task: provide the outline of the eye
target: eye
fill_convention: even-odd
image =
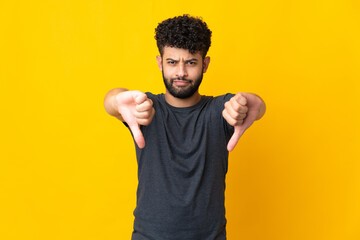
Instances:
[[[193,61],[191,61],[187,63],[190,65],[195,65],[197,63]]]
[[[168,64],[172,64],[171,65],[175,64],[175,61],[168,61]]]

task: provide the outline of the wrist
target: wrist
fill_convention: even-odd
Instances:
[[[119,112],[118,106],[117,102],[116,97],[119,93],[126,91],[127,89],[120,88],[116,88],[111,90],[106,94],[104,104],[105,109],[109,115],[117,117],[122,115]]]

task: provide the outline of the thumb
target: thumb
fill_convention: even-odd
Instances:
[[[143,135],[141,131],[138,123],[136,122],[128,125],[133,135],[135,141],[139,148],[141,148],[141,149],[145,147],[145,141]]]
[[[234,129],[235,129],[233,134],[231,138],[228,143],[227,148],[227,149],[229,152],[233,151],[244,131],[242,130],[241,126],[237,125],[239,126],[235,126]]]

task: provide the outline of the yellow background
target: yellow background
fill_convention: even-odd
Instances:
[[[107,115],[103,108],[103,98],[108,90],[119,87],[160,93],[165,91],[155,58],[158,53],[154,37],[154,28],[164,19],[185,13],[203,17],[213,32],[210,66],[200,89],[202,94],[215,95],[240,91],[257,93],[267,102],[267,111],[262,120],[256,122],[245,133],[234,152],[230,154],[226,194],[228,239],[265,240],[360,240],[360,165],[359,142],[360,44],[360,3],[356,0],[279,0],[237,1],[151,1],[89,0],[7,1],[0,1],[0,96],[1,100],[0,199],[0,238],[6,240],[130,239],[136,198],[137,174],[134,148],[130,133],[118,120]]]

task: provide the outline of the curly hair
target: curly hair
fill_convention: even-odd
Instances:
[[[202,21],[202,18],[192,17],[187,14],[182,15],[184,16],[179,16],[172,18],[167,19],[160,23],[155,30],[155,37],[159,51],[161,56],[163,56],[164,46],[186,49],[192,54],[194,54],[199,51],[202,55],[204,59],[208,51],[211,44],[211,32],[204,21]]]

